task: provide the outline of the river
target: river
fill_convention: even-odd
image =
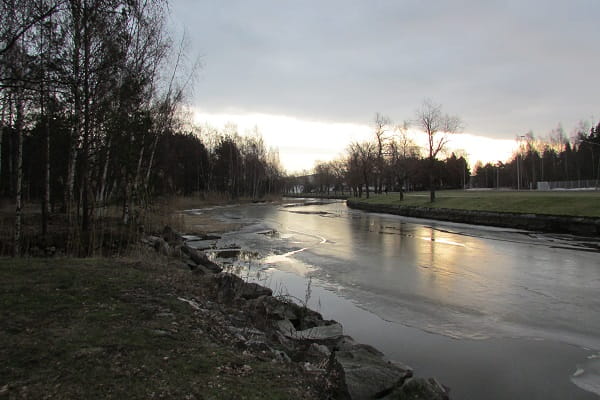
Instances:
[[[187,212],[208,215],[226,222],[241,222],[243,227],[212,243],[198,242],[197,247],[215,246],[243,249],[239,259],[220,259],[239,275],[271,287],[277,295],[289,296],[321,312],[325,318],[340,321],[347,335],[381,349],[388,358],[410,365],[418,376],[433,376],[451,388],[452,399],[598,399],[600,395],[600,257],[597,240],[417,219],[352,210],[340,201],[315,202],[290,199],[290,205],[257,204],[194,210]]]

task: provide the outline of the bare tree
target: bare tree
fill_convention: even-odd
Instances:
[[[403,188],[407,180],[408,174],[407,162],[409,158],[417,158],[419,155],[419,148],[410,137],[408,133],[409,124],[406,120],[402,125],[399,125],[394,128],[396,135],[388,142],[388,152],[392,169],[399,187],[399,195],[401,202],[404,198],[404,193]]]
[[[349,150],[352,159],[357,161],[359,170],[364,184],[365,185],[366,197],[369,198],[370,190],[369,185],[371,177],[373,173],[373,169],[376,159],[377,150],[374,143],[366,141],[367,142],[355,142],[350,145]]]
[[[427,135],[429,179],[430,193],[430,201],[435,202],[435,160],[438,154],[445,149],[449,139],[450,134],[458,133],[462,128],[462,120],[457,116],[452,116],[442,113],[442,106],[426,98],[421,106],[416,112],[416,118],[415,123]]]
[[[386,116],[377,112],[374,119],[375,131],[374,130],[376,145],[377,146],[375,163],[376,175],[375,190],[378,194],[382,192],[385,164],[384,151],[385,143],[387,140],[386,133],[391,122],[391,120]]]

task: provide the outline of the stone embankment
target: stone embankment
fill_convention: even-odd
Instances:
[[[178,258],[183,268],[189,268],[206,290],[208,296],[232,315],[226,328],[244,351],[253,351],[271,355],[274,361],[299,363],[305,371],[314,374],[321,383],[325,397],[340,399],[388,399],[439,400],[448,399],[448,389],[432,378],[427,379],[414,376],[410,367],[386,359],[383,354],[372,346],[358,343],[344,333],[342,325],[332,320],[324,320],[321,314],[296,303],[287,298],[274,296],[271,289],[245,280],[233,274],[223,272],[221,267],[208,259],[204,253],[187,245],[184,237],[167,227],[161,236],[151,236],[143,240],[148,246],[165,255]],[[204,311],[195,300],[180,298],[198,312]]]
[[[372,212],[385,213],[410,217],[430,219],[478,225],[484,225],[536,231],[553,233],[570,234],[582,236],[600,236],[600,218],[576,217],[548,215],[511,213],[468,210],[437,208],[373,204],[367,203],[357,200],[349,199],[347,203],[348,207]]]

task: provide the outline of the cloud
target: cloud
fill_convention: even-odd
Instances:
[[[289,172],[295,172],[312,169],[317,161],[329,161],[339,157],[343,157],[349,144],[354,141],[373,140],[373,127],[363,124],[340,123],[306,120],[288,116],[251,113],[211,113],[201,109],[190,110],[195,114],[195,123],[199,126],[210,126],[220,129],[233,123],[239,134],[254,134],[257,129],[268,145],[278,149],[283,167]],[[467,133],[450,135],[446,151],[448,156],[454,151],[465,155],[472,167],[477,161],[488,162],[506,161],[512,154],[516,146],[514,138],[510,140],[488,138]],[[425,149],[427,145],[426,135],[412,128],[409,133],[416,144]],[[390,129],[387,136],[395,134]]]
[[[538,134],[545,134],[559,122],[568,127],[599,112],[597,98],[600,82],[595,76],[600,67],[600,54],[595,50],[600,32],[597,17],[600,13],[600,2],[595,0],[505,1],[379,1],[369,2],[331,0],[326,2],[308,1],[208,1],[176,0],[173,9],[173,22],[186,25],[194,50],[203,56],[204,66],[193,103],[215,114],[233,110],[254,113],[295,116],[303,119],[368,124],[377,110],[399,121],[412,118],[422,98],[429,97],[443,104],[445,111],[460,115],[465,121],[470,132],[496,138],[512,139],[515,135],[532,129]]]

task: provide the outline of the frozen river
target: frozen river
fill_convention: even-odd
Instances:
[[[597,242],[570,237],[414,219],[348,209],[343,202],[312,204],[291,199],[287,205],[249,205],[193,211],[212,215],[225,221],[239,221],[245,225],[241,230],[225,234],[216,244],[220,247],[238,247],[254,254],[230,262],[237,273],[272,287],[276,294],[294,296],[329,318],[342,322],[346,334],[380,349],[390,358],[411,365],[418,376],[434,376],[451,388],[452,399],[599,399],[600,390],[600,255]]]

